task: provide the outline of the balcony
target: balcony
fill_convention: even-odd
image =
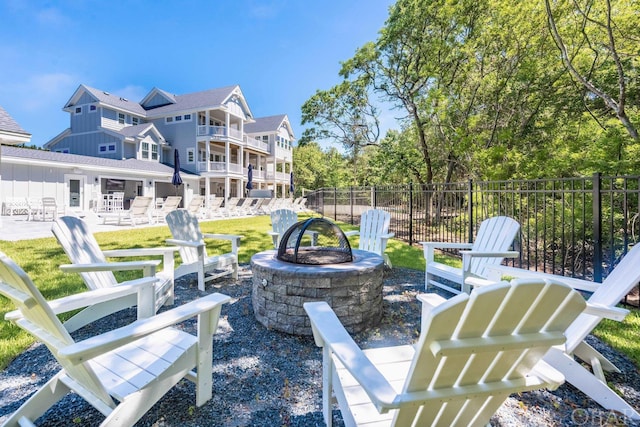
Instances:
[[[263,151],[268,153],[269,151],[269,145],[267,142],[246,136],[245,135],[245,140],[246,146]]]
[[[227,164],[224,162],[206,162],[202,161],[197,163],[198,172],[212,172],[222,174],[230,173],[233,174],[243,174],[243,169],[241,165],[233,163],[229,164],[229,168],[227,171]]]
[[[208,136],[218,140],[225,141],[231,138],[239,141],[243,141],[243,133],[236,129],[231,128],[227,128],[223,126],[215,126],[199,125],[197,128],[197,136]]]

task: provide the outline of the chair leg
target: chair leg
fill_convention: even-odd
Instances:
[[[34,394],[15,412],[7,419],[4,422],[3,426],[9,427],[18,426],[21,418],[25,418],[33,422],[49,409],[52,406],[66,395],[70,390],[59,378],[65,373],[61,370]]]
[[[626,402],[605,383],[601,381],[594,375],[583,367],[570,356],[558,349],[553,348],[544,356],[544,360],[551,365],[565,376],[566,380],[606,409],[617,411],[634,420],[640,420],[640,414],[630,405]]]

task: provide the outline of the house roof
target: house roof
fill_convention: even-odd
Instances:
[[[133,138],[147,134],[149,131],[153,131],[159,138],[163,139],[162,136],[156,128],[152,123],[146,123],[142,124],[130,126],[127,126],[115,132],[124,136],[125,137]]]
[[[156,162],[134,159],[118,160],[96,157],[54,152],[48,151],[7,146],[2,149],[3,162],[9,162],[11,158],[18,159],[24,159],[32,161],[42,161],[42,162],[74,165],[81,167],[124,170],[129,171],[140,171],[149,174],[149,172],[159,174],[171,176],[173,173],[173,166]],[[187,176],[197,177],[198,176],[186,171],[181,171],[181,173]]]
[[[244,131],[249,134],[269,132],[276,132],[282,125],[286,125],[292,139],[295,138],[290,124],[288,118],[286,114],[282,114],[278,115],[270,116],[266,117],[256,118],[254,123],[248,123],[244,125]]]
[[[9,142],[20,143],[30,142],[31,134],[24,130],[6,111],[1,105],[0,108],[0,140]]]
[[[180,111],[191,110],[201,108],[212,107],[222,105],[237,91],[239,91],[239,85],[235,85],[225,87],[196,92],[182,95],[173,95],[174,103],[154,108],[147,110],[148,116],[162,115]]]
[[[87,92],[100,103],[104,105],[111,106],[120,110],[128,111],[140,116],[145,117],[147,112],[142,108],[138,102],[129,100],[123,97],[109,93],[109,92],[94,88],[81,84],[74,93],[74,94],[64,106],[65,109],[74,105],[79,99],[83,92]]]

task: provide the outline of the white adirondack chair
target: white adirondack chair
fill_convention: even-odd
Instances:
[[[474,243],[419,242],[423,246],[426,263],[425,274],[425,289],[432,285],[455,294],[463,292],[469,293],[476,280],[486,279],[489,273],[488,266],[501,264],[504,258],[515,258],[519,256],[518,252],[508,250],[519,232],[520,226],[518,222],[511,218],[502,216],[485,219],[481,224]],[[444,249],[468,249],[459,251],[462,257],[462,268],[456,268],[434,261],[435,248]]]
[[[163,202],[162,206],[158,209],[152,208],[152,213],[154,218],[156,222],[164,222],[166,215],[170,212],[174,210],[178,209],[182,198],[181,196],[167,196]]]
[[[236,281],[238,277],[238,250],[242,236],[222,234],[202,234],[197,217],[185,210],[176,210],[167,215],[166,220],[173,237],[172,239],[167,239],[167,243],[178,246],[182,262],[175,270],[175,278],[191,273],[197,273],[198,281],[198,287],[201,291],[205,291],[205,282],[230,274]],[[207,256],[205,238],[231,241],[231,252],[212,256]]]
[[[140,196],[136,196],[131,203],[129,209],[125,210],[116,210],[108,212],[103,212],[98,214],[104,224],[108,221],[115,221],[117,225],[121,225],[123,221],[129,221],[134,226],[144,222],[149,223],[151,222],[152,214],[152,210],[154,205],[154,201],[152,197]]]
[[[622,399],[619,394],[612,390],[607,384],[604,371],[621,373],[618,368],[584,340],[600,322],[604,318],[621,321],[625,318],[629,311],[616,306],[640,281],[640,245],[635,245],[625,256],[601,284],[589,281],[527,270],[504,266],[495,266],[491,269],[499,274],[490,274],[490,278],[499,280],[500,276],[504,274],[514,277],[550,279],[564,283],[578,290],[593,292],[587,301],[588,309],[576,319],[566,332],[567,342],[565,352],[555,348],[545,356],[545,360],[564,374],[568,381],[606,409],[618,411],[635,420],[640,420],[640,415],[637,410]],[[591,366],[592,373],[574,359],[574,356]]]
[[[281,236],[291,227],[298,222],[298,216],[295,211],[288,209],[278,209],[270,213],[272,227],[272,231],[267,232],[271,237],[273,242],[274,248],[278,249]]]
[[[537,280],[495,284],[474,290],[471,295],[461,294],[447,301],[435,294],[424,294],[422,328],[417,344],[361,350],[346,331],[333,311],[326,302],[310,302],[303,305],[310,318],[316,344],[323,349],[323,414],[327,426],[331,426],[331,394],[333,389],[346,426],[377,426],[486,425],[490,418],[511,393],[544,388],[556,389],[563,381],[562,375],[540,360],[549,348],[565,342],[564,331],[585,307],[585,302],[578,292],[565,285]]]
[[[394,236],[394,233],[389,233],[390,221],[391,218],[390,213],[380,209],[370,209],[363,212],[361,218],[360,226],[359,230],[349,231],[345,232],[346,237],[359,235],[359,249],[375,253],[383,257],[386,265],[391,269],[392,265],[389,257],[385,252],[388,240]]]
[[[138,320],[132,324],[75,342],[56,315],[127,294],[134,296],[138,293],[154,293],[150,282],[99,289],[47,302],[25,272],[4,254],[0,252],[0,293],[10,299],[19,309],[7,314],[7,318],[45,344],[63,368],[2,424],[7,427],[33,425],[34,421],[69,392],[75,392],[105,416],[102,426],[131,426],[176,384],[184,377],[196,383],[196,405],[201,406],[212,397],[212,339],[216,330],[222,304],[229,301],[230,297],[215,293],[152,317]],[[171,326],[198,316],[198,337]]]
[[[175,247],[141,248],[102,251],[86,223],[80,218],[69,216],[63,216],[54,221],[52,228],[52,232],[73,264],[59,266],[63,271],[79,273],[90,290],[114,287],[140,282],[149,282],[154,284],[155,294],[149,302],[152,315],[163,304],[174,304],[174,253],[179,249]],[[74,316],[65,323],[66,328],[71,332],[95,320],[119,310],[133,306],[137,303],[135,296],[126,296],[121,300],[92,305]],[[113,271],[142,270],[144,278],[118,283]],[[149,260],[118,262],[108,262],[107,257],[137,257],[162,256],[163,267],[162,271],[156,271],[161,260]]]

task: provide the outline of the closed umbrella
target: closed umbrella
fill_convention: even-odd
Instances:
[[[174,170],[172,178],[172,184],[175,186],[176,190],[176,196],[177,194],[177,187],[181,185],[183,182],[180,175],[180,165],[179,152],[176,148],[176,150],[174,150]]]
[[[292,171],[290,174],[290,194],[293,195],[294,193],[295,188],[294,183],[294,175]]]
[[[248,172],[247,177],[248,180],[246,185],[246,189],[251,190],[252,190],[253,186],[252,182],[253,176],[253,167],[250,163],[248,166]]]

